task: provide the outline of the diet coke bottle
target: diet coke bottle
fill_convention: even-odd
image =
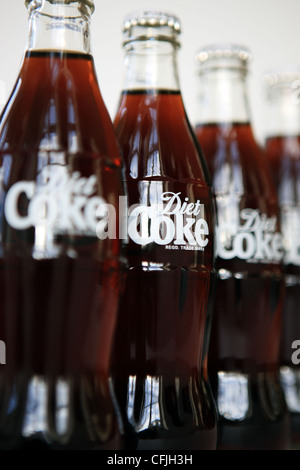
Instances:
[[[0,365],[0,449],[117,449],[122,446],[109,386],[109,362],[123,272],[123,255],[119,237],[108,237],[105,222],[108,212],[118,211],[119,196],[123,194],[119,150],[114,129],[100,93],[90,48],[90,17],[94,9],[93,1],[26,0],[29,16],[29,40],[15,87],[1,117],[0,126],[0,211],[0,339],[6,347],[6,363]]]
[[[124,172],[128,194],[128,252],[129,272],[119,310],[112,374],[114,389],[123,420],[127,447],[138,449],[215,449],[217,432],[215,407],[209,385],[207,373],[207,353],[211,308],[211,288],[214,277],[214,218],[213,201],[206,166],[185,111],[178,80],[177,53],[179,46],[180,21],[173,15],[165,12],[147,11],[134,13],[124,20],[125,73],[123,89],[114,123],[124,159]]]
[[[280,376],[285,394],[287,404],[291,414],[292,430],[292,447],[300,448],[300,310],[300,172],[300,71],[291,68],[287,68],[269,73],[264,77],[266,98],[265,150],[272,169],[275,184],[277,189],[280,207],[281,221],[285,247],[284,270],[286,292],[283,313],[282,341],[280,356]]]
[[[217,212],[217,250],[216,266],[218,277],[216,287],[216,297],[209,354],[208,368],[220,419],[220,438],[217,449],[286,449],[289,444],[288,416],[279,377],[279,350],[281,335],[282,307],[284,294],[282,268],[284,250],[279,218],[279,211],[276,193],[266,159],[255,140],[252,129],[247,90],[248,65],[251,55],[246,47],[220,44],[202,49],[196,57],[199,65],[196,134],[208,162]]]

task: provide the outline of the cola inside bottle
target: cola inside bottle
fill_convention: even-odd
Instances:
[[[215,449],[217,436],[216,413],[207,377],[207,347],[209,335],[211,296],[211,287],[214,276],[213,263],[213,238],[214,216],[211,194],[205,167],[186,115],[178,82],[175,56],[179,24],[177,19],[172,16],[154,12],[144,12],[141,17],[133,15],[125,21],[125,49],[126,53],[124,86],[114,123],[122,150],[129,208],[128,229],[128,251],[129,271],[119,310],[112,374],[114,389],[124,424],[126,446],[130,449],[170,450]]]
[[[255,140],[251,125],[245,82],[250,54],[248,49],[233,45],[216,45],[199,51],[199,80],[198,111],[196,125],[196,134],[208,163],[217,210],[217,229],[216,269],[218,275],[208,361],[208,369],[220,419],[220,437],[217,449],[245,450],[250,449],[286,449],[289,445],[289,421],[283,394],[279,379],[279,353],[282,319],[282,307],[284,295],[282,272],[283,243],[280,230],[277,197],[266,160]]]
[[[118,211],[118,197],[123,194],[119,151],[113,127],[102,99],[89,46],[89,23],[93,2],[28,2],[30,31],[29,40],[16,84],[1,117],[0,138],[1,190],[0,315],[0,335],[6,346],[6,364],[0,367],[0,449],[119,449],[122,444],[111,394],[108,371],[120,289],[123,281],[123,259],[119,239],[106,238],[98,223],[101,219],[97,213],[103,211],[108,203]]]
[[[266,110],[267,124],[265,131],[265,150],[272,169],[273,178],[278,192],[282,227],[285,245],[284,270],[286,291],[283,312],[282,340],[280,355],[280,375],[292,421],[292,448],[300,448],[300,395],[299,391],[300,379],[299,359],[300,341],[300,321],[299,312],[300,290],[300,256],[299,241],[300,227],[299,222],[300,210],[299,206],[300,196],[299,190],[300,174],[300,125],[299,102],[299,90],[295,85],[300,76],[298,71],[290,68],[265,75]]]

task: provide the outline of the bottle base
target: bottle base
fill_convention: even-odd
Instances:
[[[35,375],[28,377],[19,377],[19,381],[0,380],[0,450],[123,450],[123,443],[107,380],[98,375],[70,376],[51,377],[44,375]]]
[[[289,450],[291,446],[291,418],[279,382],[278,373],[269,371],[252,373],[235,372],[218,372],[216,380],[215,373],[212,382],[212,387],[216,400],[219,416],[219,436],[217,450]]]

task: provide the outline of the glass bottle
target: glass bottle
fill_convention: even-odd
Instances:
[[[196,134],[208,163],[216,205],[217,219],[216,236],[217,240],[216,259],[217,280],[211,339],[208,360],[208,368],[220,419],[220,437],[217,449],[285,449],[288,445],[288,416],[279,378],[279,349],[281,333],[282,307],[284,292],[282,271],[283,243],[280,229],[277,197],[265,156],[256,141],[252,130],[247,88],[248,67],[251,55],[247,48],[236,45],[219,44],[204,48],[197,54],[198,72],[198,89],[196,123]]]
[[[215,407],[207,378],[207,348],[209,337],[211,287],[214,276],[213,260],[214,238],[214,212],[207,170],[185,111],[178,79],[177,54],[179,46],[180,22],[174,15],[166,12],[147,11],[130,14],[124,21],[125,65],[123,87],[114,123],[123,155],[129,212],[128,223],[128,254],[129,272],[120,306],[117,328],[112,373],[114,389],[124,425],[127,449],[215,449],[217,432]]]
[[[300,300],[300,98],[300,70],[288,68],[266,74],[264,78],[265,84],[266,111],[265,146],[267,157],[271,165],[273,175],[278,194],[285,249],[284,268],[286,292],[283,313],[283,330],[280,357],[280,375],[288,407],[291,413],[292,431],[292,446],[300,449],[300,314],[299,310]]]
[[[107,235],[107,229],[102,229],[106,218],[112,234],[113,226],[107,212],[118,211],[119,195],[123,195],[120,155],[114,129],[100,93],[90,48],[90,18],[94,8],[93,1],[26,0],[29,16],[29,38],[16,84],[1,117],[0,123],[1,227],[0,260],[0,337],[6,347],[6,364],[0,366],[0,449],[108,449],[122,446],[109,385],[109,360],[123,275],[123,253],[119,238]]]

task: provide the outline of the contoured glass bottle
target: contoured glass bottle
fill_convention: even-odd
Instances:
[[[176,16],[165,12],[148,11],[129,14],[124,23],[125,74],[122,91],[114,123],[122,151],[129,207],[128,240],[128,252],[129,272],[120,307],[114,352],[113,375],[114,388],[124,424],[127,447],[139,449],[215,449],[217,431],[215,407],[207,378],[207,348],[209,337],[211,286],[214,275],[214,210],[206,166],[185,112],[178,79],[177,52],[179,45],[180,24]]]
[[[26,0],[29,17],[29,39],[16,83],[0,121],[1,226],[0,257],[0,336],[6,347],[6,364],[0,367],[0,449],[108,449],[122,446],[109,386],[109,363],[120,289],[122,285],[123,259],[122,248],[118,237],[107,237],[102,225],[108,210],[118,211],[119,196],[124,194],[121,172],[119,149],[114,130],[100,92],[90,48],[90,18],[95,6],[92,1]]]
[[[264,75],[265,89],[266,122],[265,133],[265,151],[272,168],[273,177],[277,189],[279,201],[282,227],[285,248],[284,269],[286,292],[283,313],[282,341],[280,355],[280,375],[292,421],[292,446],[298,449],[300,445],[300,342],[300,248],[300,102],[299,97],[300,71],[292,68],[287,68]]]
[[[196,134],[205,156],[211,174],[217,214],[217,248],[216,267],[218,276],[208,363],[208,368],[220,419],[220,432],[219,449],[286,449],[289,445],[289,424],[285,401],[279,379],[279,352],[281,333],[283,300],[284,296],[282,261],[284,253],[277,196],[265,155],[260,150],[253,133],[249,105],[247,85],[248,67],[251,55],[248,49],[237,45],[220,44],[202,48],[197,56],[198,72],[198,87],[196,125]]]

